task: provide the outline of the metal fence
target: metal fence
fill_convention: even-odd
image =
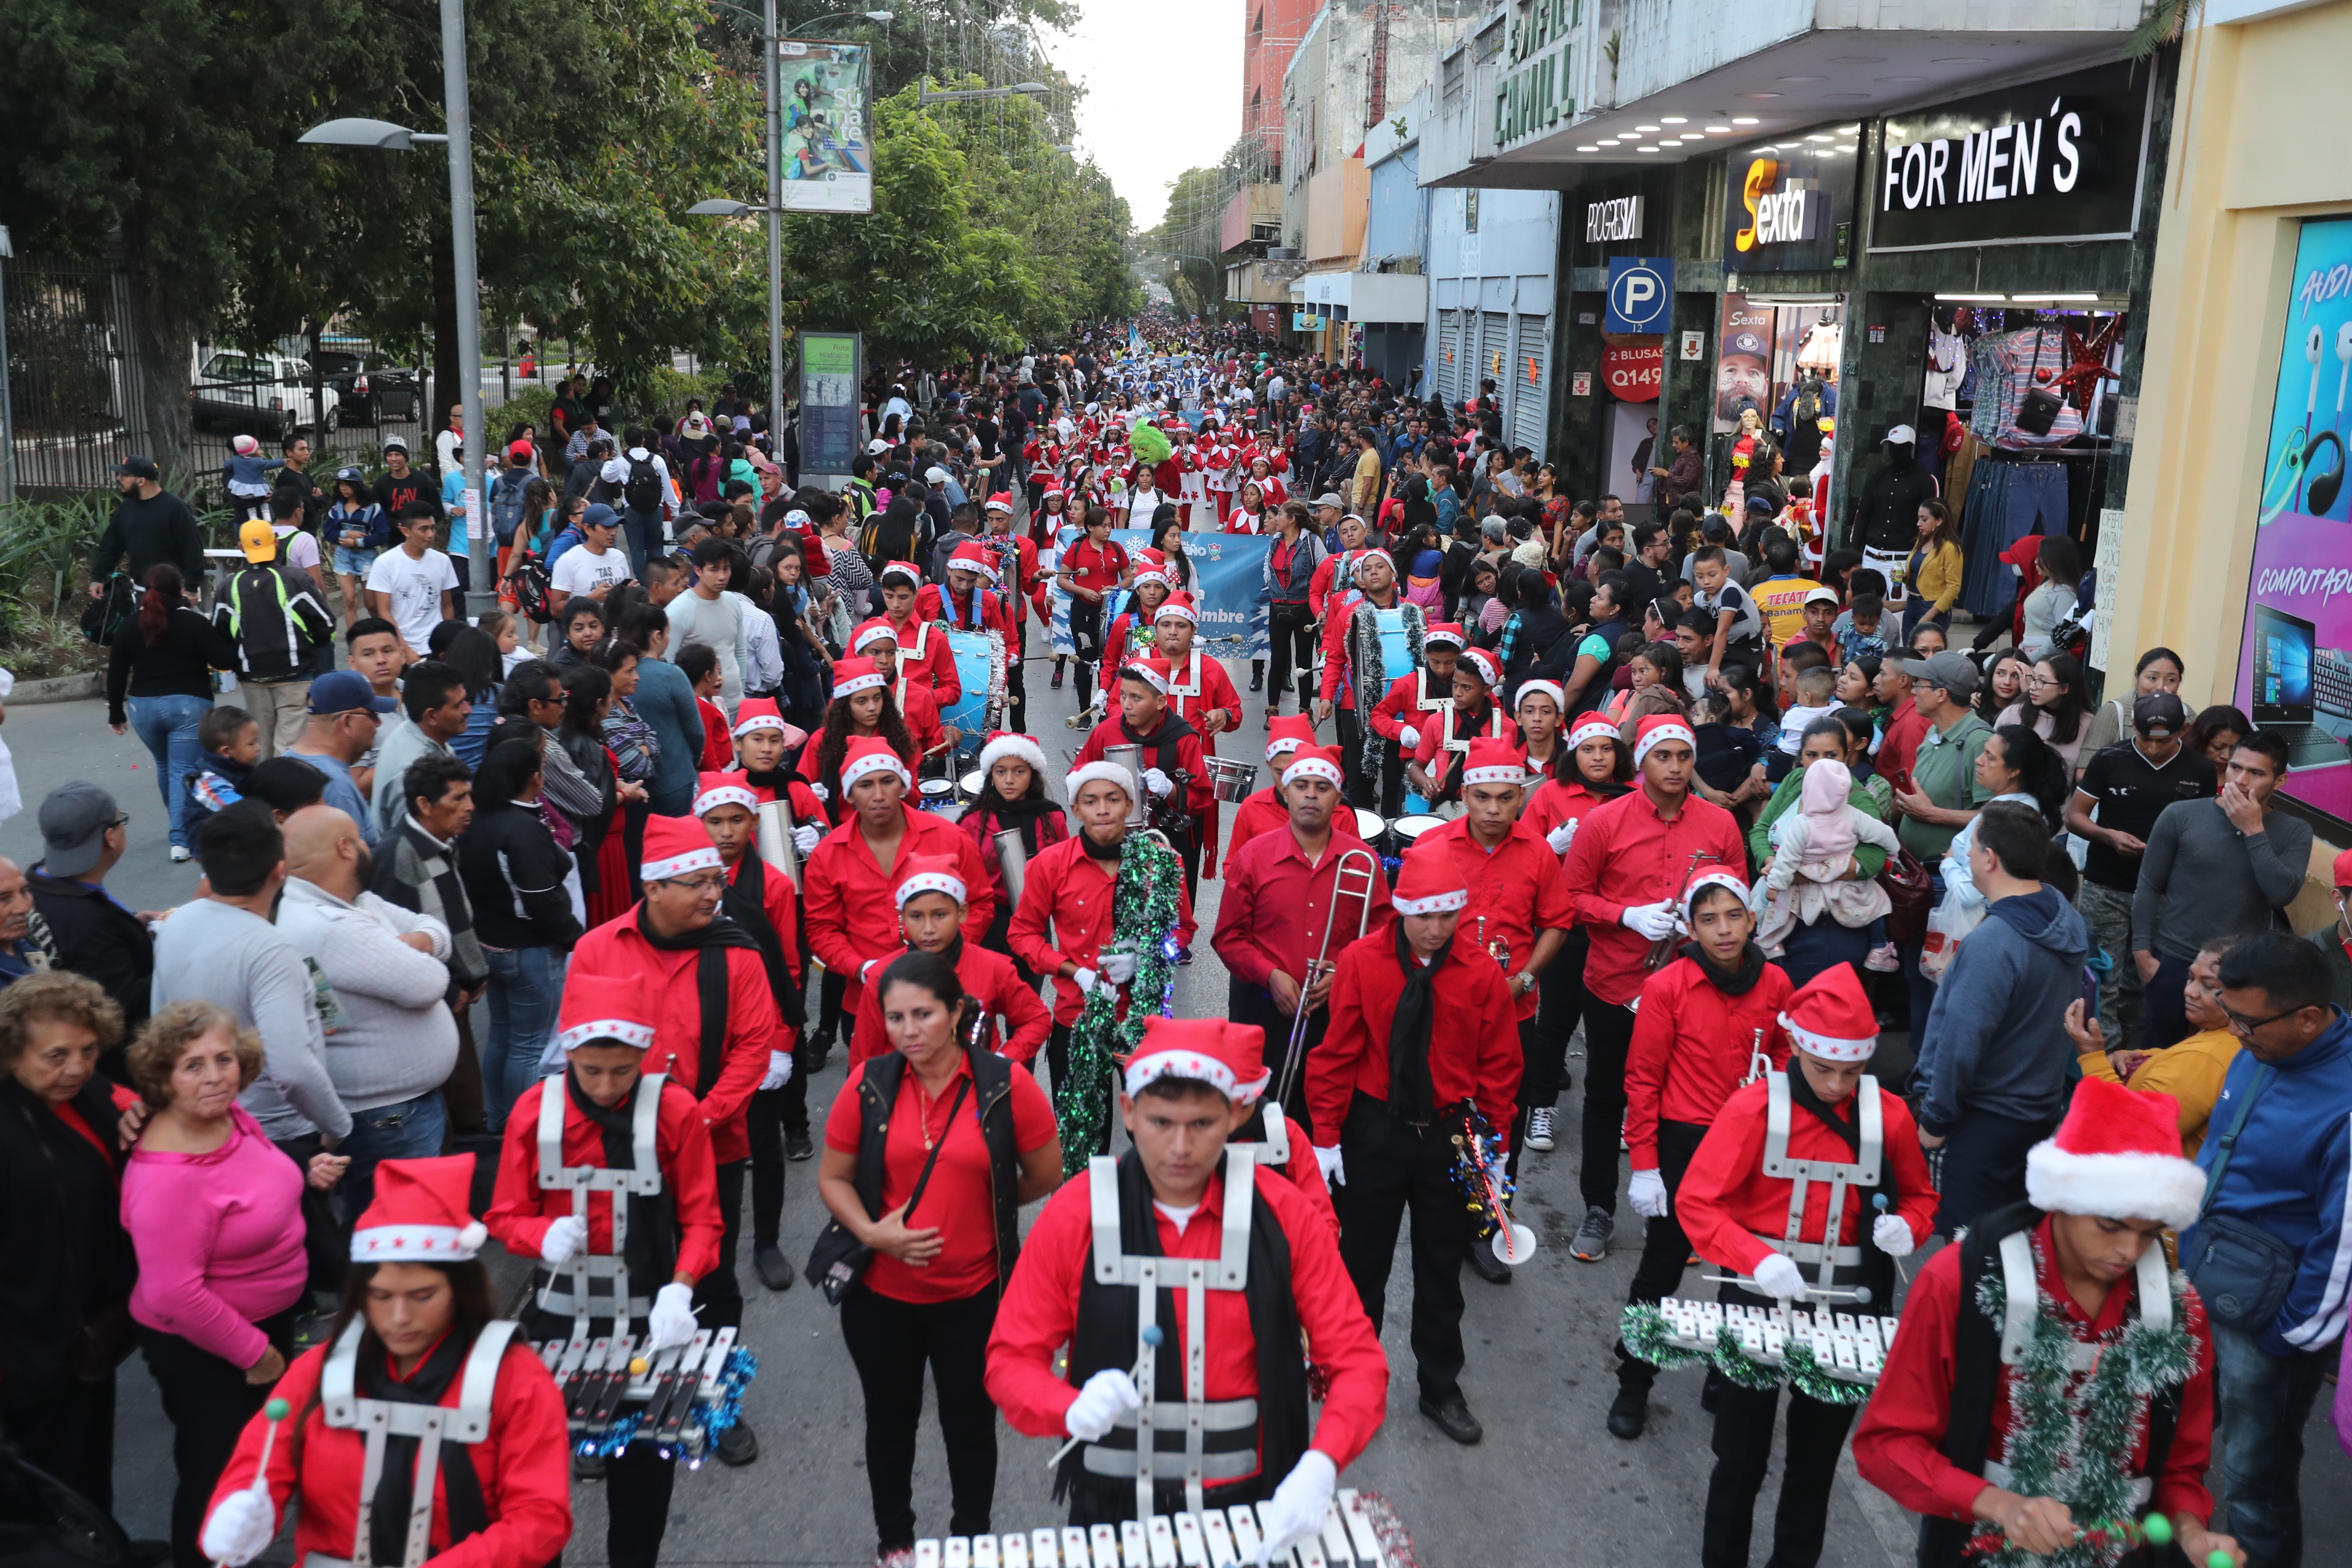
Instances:
[[[103,262],[30,256],[2,262],[7,387],[15,488],[78,490],[109,486],[114,466],[150,441],[126,280]]]

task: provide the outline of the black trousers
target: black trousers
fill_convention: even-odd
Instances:
[[[174,1568],[208,1568],[198,1540],[207,1506],[247,1424],[268,1399],[270,1385],[247,1384],[243,1369],[177,1335],[142,1327],[142,1346],[173,1428],[173,1452],[176,1481],[171,1513],[171,1537]],[[256,1324],[280,1353],[291,1359],[294,1310],[290,1309]]]
[[[809,1080],[819,1068],[828,1042],[804,1016],[786,1020],[795,1031],[793,1077],[780,1092],[779,1117],[783,1131],[806,1137],[810,1127],[807,1102]],[[834,984],[833,1005],[837,1016],[843,991],[827,970],[814,990],[803,987],[803,1012],[813,1000],[821,1016],[824,1010],[823,992],[825,984]],[[804,922],[799,932],[802,974],[816,974]],[[755,1215],[764,1216],[767,1211],[761,1207],[760,1188],[755,1184]],[[755,1169],[759,1156],[757,1131],[753,1135]]]
[[[1336,730],[1341,754],[1342,772],[1349,782],[1343,790],[1343,797],[1349,805],[1369,808],[1373,805],[1374,782],[1364,775],[1364,732],[1359,711],[1353,708],[1335,707]]]
[[[793,1079],[782,1089],[755,1090],[750,1100],[746,1117],[755,1247],[772,1247],[778,1242],[786,1183],[786,1163],[782,1140],[787,1098],[792,1088],[801,1081],[801,1068],[796,1060]],[[804,1089],[801,1107],[804,1128],[806,1112]]]
[[[810,1033],[822,1047],[829,1048],[838,1033],[846,1046],[848,1030],[854,1026],[854,1019],[844,1020],[843,1005],[846,976],[837,974],[828,968],[820,983],[818,1016]]]
[[[1964,1110],[1943,1145],[1936,1229],[1948,1236],[1997,1210],[2026,1199],[2025,1166],[2029,1151],[2053,1132],[2059,1118],[2023,1120],[1980,1110]]]
[[[1383,817],[1393,818],[1402,814],[1406,785],[1404,769],[1407,760],[1402,747],[1393,740],[1386,742],[1378,803],[1374,807]],[[1419,715],[1408,717],[1408,722],[1417,722]]]
[[[1377,1335],[1383,1322],[1385,1289],[1402,1223],[1409,1209],[1412,1216],[1411,1253],[1413,1291],[1411,1336],[1422,1396],[1440,1402],[1456,1395],[1465,1356],[1461,1330],[1465,1306],[1459,1274],[1473,1240],[1463,1194],[1452,1180],[1453,1147],[1440,1123],[1416,1127],[1394,1116],[1387,1105],[1359,1093],[1352,1101],[1340,1138],[1345,1180],[1331,1194],[1341,1224],[1340,1255]]]
[[[1780,1390],[1746,1390],[1727,1379],[1718,1382],[1713,1445],[1716,1460],[1706,1501],[1701,1568],[1748,1568],[1756,1500],[1769,1467]],[[1767,1568],[1815,1568],[1822,1556],[1830,1497],[1838,1457],[1859,1406],[1824,1404],[1791,1389],[1790,1393],[1784,1472]]]
[[[1285,1058],[1297,1022],[1296,1016],[1285,1016],[1265,990],[1228,976],[1228,1016],[1235,1023],[1258,1026],[1266,1033],[1263,1062],[1275,1075],[1268,1090],[1278,1092],[1286,1073]],[[1315,1136],[1307,1104],[1307,1060],[1322,1039],[1328,1017],[1328,1007],[1311,1012],[1298,1047],[1300,1058],[1289,1092],[1280,1100],[1285,1114],[1295,1125],[1308,1129],[1313,1142],[1326,1146],[1339,1135],[1339,1129],[1328,1129]]]
[[[1707,1130],[1702,1125],[1660,1119],[1657,1136],[1660,1173],[1669,1194],[1668,1215],[1645,1221],[1644,1244],[1629,1289],[1628,1302],[1654,1304],[1679,1287],[1690,1251],[1690,1244],[1679,1220],[1678,1193],[1684,1175]],[[1616,1347],[1620,1384],[1648,1388],[1654,1383],[1658,1368],[1628,1353],[1621,1340]]]
[[[1096,666],[1101,658],[1104,633],[1103,605],[1074,598],[1071,605],[1069,621],[1074,655],[1077,667],[1076,675],[1076,689],[1082,710],[1092,705]]]
[[[1058,1100],[1062,1087],[1068,1079],[1072,1031],[1071,1026],[1057,1024],[1051,1029],[1045,1051],[1052,1074],[1055,1097]],[[1112,1127],[1117,1123],[1118,1074],[1114,1067],[1106,1089],[1106,1106],[1101,1131],[1090,1153],[1106,1155],[1109,1151]]]
[[[1301,713],[1311,710],[1314,679],[1314,658],[1318,629],[1308,607],[1304,602],[1295,605],[1276,604],[1269,608],[1270,666],[1265,693],[1267,710],[1278,713],[1286,689],[1295,682]]]
[[[1614,1212],[1617,1197],[1620,1134],[1626,1108],[1624,1079],[1634,1018],[1632,1009],[1589,997],[1584,1011],[1587,1059],[1587,1078],[1580,1131],[1582,1146],[1579,1177],[1580,1193],[1586,1205]]]
[[[655,1568],[666,1531],[676,1475],[677,1460],[661,1457],[649,1443],[632,1443],[620,1454],[606,1460],[607,1553],[611,1568]]]
[[[839,1315],[843,1337],[858,1374],[866,1404],[865,1458],[880,1552],[912,1548],[916,1537],[911,1480],[928,1366],[937,1388],[951,1490],[950,1536],[988,1533],[997,1470],[996,1410],[984,1387],[985,1352],[998,1308],[999,1288],[992,1284],[976,1295],[942,1302],[909,1302],[884,1296],[861,1284],[853,1289]]]
[[[335,1215],[330,1193],[310,1186],[306,1180],[300,1198],[310,1290],[339,1293],[350,1267],[349,1233]],[[325,1150],[322,1137],[316,1132],[273,1144],[307,1173],[309,1161]],[[298,1310],[308,1307],[308,1300],[297,1304]]]
[[[1582,980],[1590,942],[1589,934],[1581,927],[1572,930],[1539,979],[1535,1045],[1524,1063],[1519,1101],[1524,1107],[1556,1107],[1560,1095],[1571,1086],[1566,1058],[1571,1038],[1588,1009],[1589,997]]]
[[[115,1426],[116,1373],[111,1364],[94,1381],[79,1381],[68,1372],[55,1383],[33,1387],[0,1386],[0,1435],[30,1457],[42,1468],[101,1510],[111,1512],[113,1499],[112,1470]]]
[[[693,1295],[699,1326],[706,1329],[741,1326],[744,1300],[736,1269],[741,1225],[744,1180],[748,1159],[718,1163],[715,1173],[717,1194],[722,1223],[718,1266],[698,1282]]]
[[[1016,628],[1008,648],[1004,725],[1013,732],[1026,733],[1025,647],[1027,629],[1025,621]]]

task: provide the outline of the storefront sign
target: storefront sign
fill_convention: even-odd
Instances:
[[[1726,269],[1740,273],[1827,269],[1840,265],[1835,235],[1853,218],[1858,128],[1800,133],[1734,152],[1727,165],[1733,199],[1727,205],[1725,237]]]
[[[1871,249],[1883,251],[2130,237],[2136,231],[2151,102],[2149,68],[2117,63],[1885,121],[1883,150],[1870,177]]]
[[[1294,331],[1305,332],[1321,331],[1327,324],[1324,317],[1303,311],[1296,311],[1293,315],[1292,325]]]
[[[1664,358],[1663,338],[1642,343],[1612,344],[1604,349],[1601,363],[1602,381],[1612,396],[1625,403],[1647,403],[1655,401],[1662,393]]]
[[[1580,0],[1518,0],[1507,34],[1508,67],[1496,86],[1494,104],[1494,139],[1497,147],[1553,128],[1576,111],[1570,70],[1572,14]]]
[[[1611,258],[1608,262],[1604,331],[1614,333],[1640,333],[1658,331],[1664,326],[1673,298],[1674,260],[1667,258]]]
[[[1635,195],[1591,204],[1586,206],[1585,237],[1589,243],[1638,240],[1643,233],[1643,197]]]

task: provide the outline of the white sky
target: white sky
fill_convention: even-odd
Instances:
[[[1187,168],[1213,163],[1241,132],[1244,0],[1183,0],[1178,5],[1156,5],[1139,0],[1086,0],[1080,20],[1071,35],[1045,35],[1054,62],[1087,89],[1077,108],[1079,144],[1107,173],[1139,229],[1155,226],[1164,215],[1170,184]]]

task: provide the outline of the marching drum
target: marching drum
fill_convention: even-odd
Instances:
[[[920,805],[926,811],[946,813],[955,809],[955,781],[945,777],[926,777],[919,782]]]
[[[1211,755],[1205,758],[1205,764],[1211,778],[1213,796],[1217,801],[1237,803],[1244,800],[1253,793],[1258,770],[1256,765],[1233,759]]]
[[[914,1553],[915,1568],[1240,1568],[1255,1563],[1263,1539],[1258,1510],[1247,1504],[1109,1524],[1039,1528],[1025,1533],[918,1540]],[[1381,1494],[1340,1489],[1319,1532],[1272,1561],[1287,1568],[1405,1568],[1416,1561],[1412,1544],[1392,1507]]]
[[[1375,811],[1359,807],[1352,809],[1357,836],[1369,846],[1377,847],[1382,845],[1388,836],[1389,823]]]
[[[1411,815],[1397,817],[1390,827],[1400,853],[1409,852],[1423,835],[1444,825],[1445,818],[1432,815]]]
[[[985,775],[982,770],[975,768],[962,773],[958,781],[958,798],[961,803],[968,805],[977,801],[985,783]]]

